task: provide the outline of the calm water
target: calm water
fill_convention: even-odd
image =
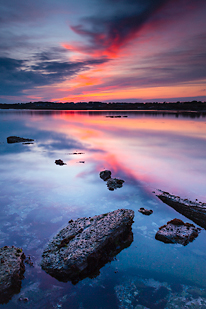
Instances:
[[[0,308],[70,308],[80,309],[104,308],[132,308],[128,300],[128,307],[121,307],[121,302],[116,293],[118,287],[125,287],[126,283],[138,279],[156,282],[166,282],[171,285],[178,284],[206,288],[206,230],[202,230],[198,238],[187,246],[165,244],[155,240],[155,234],[159,227],[175,217],[188,222],[192,222],[161,202],[152,192],[158,189],[164,190],[184,198],[206,202],[206,118],[202,116],[196,117],[189,114],[184,115],[136,112],[80,112],[58,111],[6,111],[0,110],[0,119],[0,246],[13,245],[23,248],[26,255],[31,255],[35,267],[27,265],[21,291],[18,295],[14,295],[8,304],[0,305]],[[87,278],[75,285],[59,282],[41,270],[40,263],[43,250],[49,239],[71,219],[105,213],[119,208],[127,208],[135,210],[135,221],[132,227],[134,240],[130,247],[122,251],[114,261],[104,266],[100,271],[100,275],[93,279]],[[99,172],[105,169],[111,169],[112,176],[126,180],[123,187],[113,191],[108,190],[105,182],[99,178]],[[6,138],[12,135],[35,139],[34,144],[29,145],[17,144],[7,144]],[[148,218],[137,211],[141,207],[153,209],[154,213]],[[57,159],[61,159],[68,165],[58,166],[53,162]],[[29,297],[29,302],[23,303],[18,300],[20,296]],[[109,115],[121,115],[121,118],[108,118]],[[83,154],[74,155],[75,151]]]

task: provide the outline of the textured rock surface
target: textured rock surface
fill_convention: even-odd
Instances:
[[[57,160],[55,160],[55,164],[58,165],[62,166],[67,164],[62,161],[64,160],[59,159]]]
[[[107,170],[103,170],[105,171],[101,171],[100,174],[100,178],[104,180],[105,181],[109,179],[110,177],[111,179],[111,171]]]
[[[35,140],[31,139],[25,138],[14,136],[11,136],[7,137],[7,143],[12,143],[27,142],[31,142]]]
[[[123,186],[124,180],[119,179],[115,178],[110,178],[109,180],[108,178],[107,185],[107,186],[110,191],[114,191],[114,189],[121,188]]]
[[[183,199],[178,196],[172,195],[167,192],[162,192],[164,191],[159,190],[161,193],[156,196],[163,201],[165,203],[194,222],[205,229],[206,229],[206,203],[198,202],[194,202],[187,199]]]
[[[49,243],[42,256],[41,266],[45,271],[59,280],[63,281],[67,281],[69,280],[75,283],[88,276],[91,277],[95,276],[99,273],[99,269],[106,263],[112,260],[114,256],[124,248],[128,247],[133,240],[133,235],[131,231],[131,226],[133,222],[134,213],[132,210],[120,209],[109,213],[95,216],[91,218],[80,218],[74,221],[70,220],[68,225],[57,234]]]
[[[8,302],[12,297],[15,294],[20,292],[21,286],[21,281],[23,278],[23,274],[25,270],[24,262],[25,256],[21,249],[13,247],[9,247],[5,246],[5,247],[0,248],[0,304]]]
[[[140,208],[138,211],[143,214],[146,215],[151,215],[153,212],[153,210],[149,210],[144,208]]]
[[[155,238],[165,243],[178,243],[184,245],[184,246],[191,242],[198,236],[201,229],[200,228],[196,228],[193,224],[188,223],[184,223],[182,220],[178,219],[174,219],[166,223],[168,224],[161,227],[160,227],[158,232],[156,233]]]

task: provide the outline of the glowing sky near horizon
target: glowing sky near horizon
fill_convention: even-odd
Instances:
[[[128,102],[201,100],[206,102],[206,0],[200,0],[144,0],[86,0],[82,1],[64,0],[17,0],[1,0],[0,5],[0,102],[5,103],[36,101],[76,102],[83,101],[124,101]]]

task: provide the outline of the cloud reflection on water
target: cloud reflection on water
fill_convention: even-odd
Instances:
[[[15,114],[15,118],[9,129],[10,135],[20,135],[26,129],[27,137],[34,138],[36,143],[34,147],[27,147],[20,145],[14,147],[1,145],[2,153],[7,153],[27,151],[44,151],[46,156],[62,155],[66,158],[68,166],[75,166],[80,157],[67,155],[71,151],[78,151],[85,152],[81,157],[87,165],[87,169],[77,173],[76,177],[85,177],[99,172],[103,169],[110,169],[116,176],[126,180],[130,183],[136,184],[142,184],[146,187],[159,188],[168,191],[172,191],[178,195],[181,193],[195,198],[199,196],[206,199],[203,184],[205,180],[206,168],[204,163],[206,150],[206,124],[203,117],[189,118],[174,114],[143,113],[131,112],[102,112],[44,111],[22,111]],[[128,118],[108,118],[104,116],[113,114],[128,115]],[[1,129],[5,131],[6,122],[1,122]],[[10,112],[10,118],[14,117]]]

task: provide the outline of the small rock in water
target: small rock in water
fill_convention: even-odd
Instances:
[[[7,143],[16,143],[23,142],[21,143],[30,142],[35,141],[32,139],[25,138],[14,136],[11,136],[7,137]]]
[[[142,207],[138,210],[138,211],[143,214],[146,215],[151,215],[153,212],[153,210],[149,210]]]
[[[190,242],[192,242],[199,234],[201,229],[200,228],[196,228],[193,224],[187,223],[185,223],[181,220],[176,218],[166,223],[168,224],[167,225],[163,225],[155,235],[155,239],[159,240],[165,243],[177,243],[181,244],[185,246]]]
[[[110,191],[114,191],[114,189],[121,188],[123,186],[124,180],[119,179],[115,178],[111,178],[111,171],[107,170],[103,171],[101,171],[100,174],[100,178],[104,180],[105,181],[107,181],[107,186]]]
[[[99,274],[99,269],[114,258],[119,252],[130,245],[133,240],[133,235],[131,230],[131,226],[133,222],[134,214],[134,210],[120,209],[109,213],[95,216],[91,218],[80,218],[74,221],[70,220],[68,225],[57,234],[49,243],[42,256],[41,267],[48,273],[59,280],[66,282],[70,280],[74,284],[86,277],[93,277]]]
[[[107,182],[107,186],[110,191],[114,191],[114,189],[121,188],[123,186],[124,180],[119,179],[115,178],[110,178]]]
[[[111,178],[111,171],[107,170],[103,170],[105,171],[101,171],[100,174],[100,178],[104,180],[105,181]]]
[[[6,246],[1,248],[0,249],[0,304],[6,303],[11,299],[13,295],[20,292],[21,286],[21,280],[23,279],[23,275],[25,270],[24,262],[25,256],[21,249],[13,246],[11,247]]]
[[[56,160],[55,159],[55,164],[58,165],[62,166],[67,164],[65,163],[60,159]]]

